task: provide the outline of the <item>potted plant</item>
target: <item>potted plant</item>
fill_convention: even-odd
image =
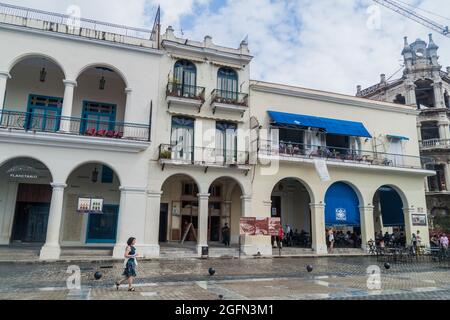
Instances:
[[[164,151],[161,151],[160,155],[160,159],[171,159],[172,155],[171,151],[167,150],[162,150]]]

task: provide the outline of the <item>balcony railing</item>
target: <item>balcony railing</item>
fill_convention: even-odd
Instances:
[[[345,163],[362,164],[401,168],[418,169],[426,169],[426,166],[434,163],[434,159],[427,157],[412,156],[406,155],[377,152],[329,146],[310,145],[298,143],[286,142],[282,142],[277,143],[265,140],[267,141],[260,141],[258,154],[265,156],[277,156],[287,158],[322,159],[329,161]]]
[[[246,107],[248,106],[248,94],[242,93],[223,90],[218,89],[214,89],[212,93],[212,99],[211,103],[219,103],[231,105],[236,105]]]
[[[147,125],[108,121],[87,119],[49,115],[42,113],[35,113],[0,110],[0,129],[19,130],[24,131],[39,132],[56,133],[74,135],[102,137],[105,138],[130,140],[141,141],[150,141],[150,126]]]
[[[129,27],[121,25],[104,22],[82,18],[77,18],[72,16],[33,9],[2,3],[0,3],[0,14],[8,15],[27,19],[31,19],[63,25],[72,28],[80,28],[115,34],[133,38],[150,40],[152,35],[152,31],[146,29]]]
[[[174,97],[190,99],[198,100],[202,102],[202,104],[205,100],[205,88],[192,85],[173,83],[169,82],[167,86],[167,88],[166,93],[167,97]]]
[[[159,157],[160,161],[171,162],[178,164],[184,164],[210,166],[230,166],[249,165],[249,151],[226,150],[217,148],[193,147],[184,147],[179,145],[161,144],[159,151]]]
[[[450,148],[450,139],[432,139],[428,140],[425,140],[420,142],[420,145],[422,150],[438,148]]]

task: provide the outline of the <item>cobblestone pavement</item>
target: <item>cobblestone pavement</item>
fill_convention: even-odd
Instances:
[[[117,292],[113,283],[120,277],[122,270],[122,263],[83,263],[78,265],[81,271],[81,290],[69,290],[66,284],[68,278],[71,274],[67,272],[69,265],[65,263],[29,264],[0,263],[0,299],[49,300],[216,300],[220,297],[226,300],[299,300],[322,299],[429,299],[433,300],[450,299],[450,267],[426,262],[410,264],[392,264],[388,271],[376,259],[365,257],[332,257],[323,258],[246,259],[161,261],[140,262],[137,270],[136,293],[128,293],[125,285]],[[377,271],[377,266],[380,272],[381,286],[368,289],[368,279],[373,270]],[[100,281],[94,280],[94,274],[98,270],[104,275]],[[212,278],[207,272],[211,266],[217,271]],[[306,271],[306,265],[311,265],[315,268],[311,274]],[[377,279],[376,274],[369,278]]]

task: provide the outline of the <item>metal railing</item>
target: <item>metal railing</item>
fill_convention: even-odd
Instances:
[[[247,107],[248,105],[248,94],[242,93],[223,90],[217,89],[216,89],[212,91],[211,96],[211,103],[220,103],[233,105],[237,105]]]
[[[329,161],[364,164],[391,167],[417,169],[426,169],[426,166],[435,163],[434,159],[430,157],[411,156],[407,155],[386,153],[382,152],[377,152],[330,146],[311,145],[307,144],[279,141],[281,142],[275,142],[267,140],[263,140],[259,142],[258,153],[259,155],[309,159],[320,158]]]
[[[150,40],[152,35],[152,31],[147,29],[130,27],[126,26],[82,18],[79,18],[67,15],[28,8],[2,3],[0,3],[0,14],[8,15],[18,17],[43,21],[51,23],[60,24],[69,27],[83,28],[101,32],[111,33],[128,37],[141,39]]]
[[[202,165],[232,166],[245,165],[250,165],[249,153],[248,151],[226,150],[217,148],[195,147],[184,147],[180,145],[161,144],[159,148],[159,159],[163,161],[168,161],[181,164]]]
[[[166,95],[168,96],[184,98],[199,100],[203,102],[205,101],[205,88],[191,85],[169,82],[167,86]]]
[[[86,119],[71,117],[65,117],[52,115],[48,115],[44,113],[35,113],[4,110],[0,110],[0,129],[19,130],[23,131],[57,133],[65,134],[108,138],[141,141],[150,141],[150,126],[146,125],[120,122]]]
[[[428,140],[425,140],[420,142],[421,149],[426,150],[424,149],[443,148],[449,148],[450,146],[450,139],[432,139]]]

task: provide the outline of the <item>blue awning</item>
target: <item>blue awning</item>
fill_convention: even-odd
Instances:
[[[389,139],[400,140],[408,141],[411,140],[407,137],[396,135],[387,135],[388,140]]]
[[[335,119],[325,118],[312,116],[296,114],[285,113],[272,111],[268,111],[268,113],[274,123],[282,125],[291,125],[323,129],[329,134],[373,138],[363,124],[359,122],[348,121]]]
[[[328,189],[325,196],[325,222],[327,227],[336,226],[360,226],[360,221],[359,200],[357,195],[353,189],[348,185],[341,182],[337,182]]]

